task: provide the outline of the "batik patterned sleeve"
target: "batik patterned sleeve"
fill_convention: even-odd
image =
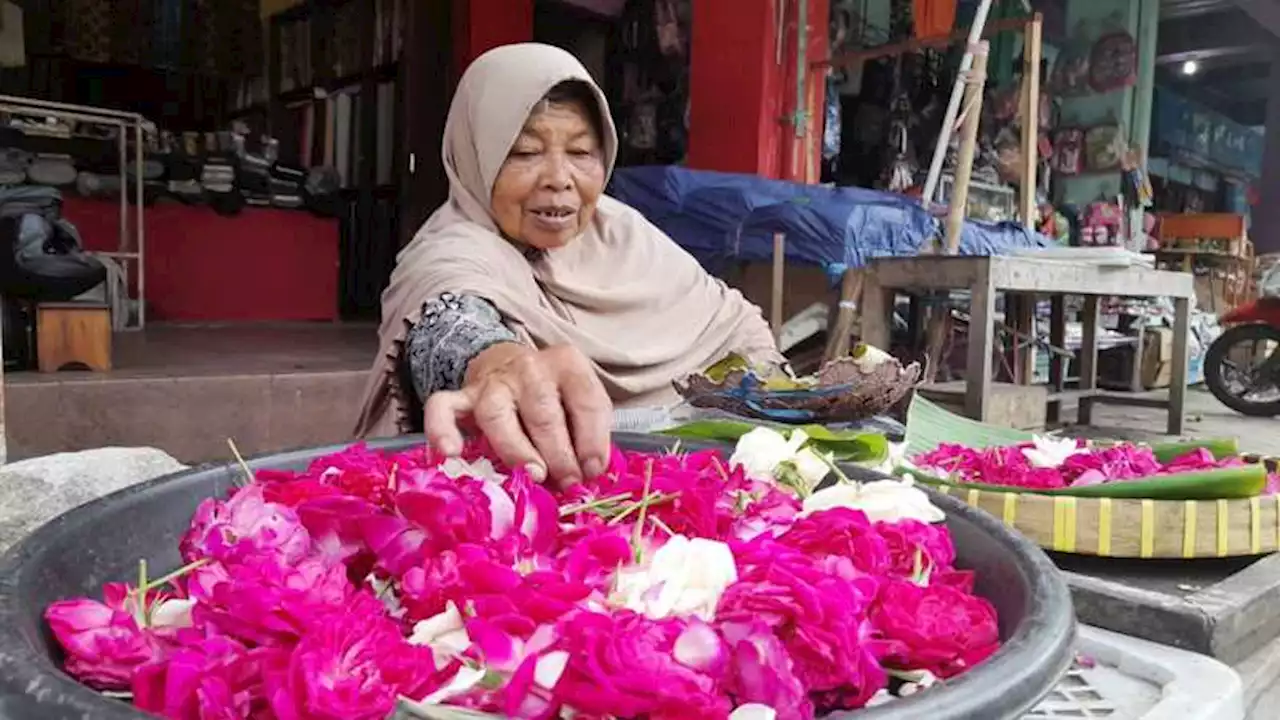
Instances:
[[[416,393],[420,400],[437,391],[458,389],[462,386],[468,363],[479,353],[496,344],[504,342],[518,342],[518,338],[504,323],[497,309],[485,299],[472,295],[444,293],[424,304],[421,318],[410,330],[405,341],[408,370]]]

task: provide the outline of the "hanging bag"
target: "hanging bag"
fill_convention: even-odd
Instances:
[[[1057,57],[1050,75],[1049,86],[1056,95],[1067,97],[1087,95],[1090,91],[1090,67],[1091,51],[1087,38],[1087,26],[1082,22],[1072,38]]]
[[[1109,93],[1129,87],[1136,83],[1138,55],[1136,42],[1131,34],[1125,30],[1117,30],[1104,35],[1094,44],[1090,59],[1089,84],[1096,93]]]
[[[1065,176],[1072,176],[1080,174],[1084,170],[1083,158],[1084,132],[1079,128],[1066,127],[1059,130],[1056,134],[1053,141],[1053,160],[1052,167],[1055,172]]]

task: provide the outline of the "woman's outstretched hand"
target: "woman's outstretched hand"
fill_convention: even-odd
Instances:
[[[463,436],[459,423],[469,418],[477,430],[486,437],[496,454],[508,467],[526,467],[536,480],[551,479],[566,486],[600,474],[608,465],[613,405],[588,360],[572,346],[558,346],[540,350],[516,343],[502,343],[484,350],[470,362],[462,390],[437,392],[427,398],[424,408],[424,426],[429,445],[450,456],[462,452]]]

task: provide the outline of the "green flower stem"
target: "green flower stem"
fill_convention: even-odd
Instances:
[[[255,476],[242,455],[233,439],[228,438],[227,443],[237,462],[243,474],[243,482],[237,482],[236,484],[243,487],[253,484],[255,480]]]
[[[633,530],[632,544],[635,551],[637,564],[643,560],[643,551],[641,546],[643,530],[645,523],[651,486],[653,469],[653,459],[647,461],[642,492],[643,497],[640,502],[639,519]]]
[[[630,493],[622,493],[617,495],[597,499],[563,507],[560,509],[559,514],[561,518],[581,512],[595,510],[630,499]]]

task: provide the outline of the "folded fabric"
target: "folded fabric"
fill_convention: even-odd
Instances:
[[[156,180],[162,177],[165,173],[165,167],[163,163],[154,159],[144,159],[143,164],[143,171],[142,175],[144,180]],[[137,165],[133,158],[131,157],[126,167],[127,174],[134,177],[137,173]]]
[[[75,183],[77,178],[77,171],[72,160],[71,156],[59,154],[39,154],[28,169],[27,175],[33,183],[52,186],[63,186]]]

